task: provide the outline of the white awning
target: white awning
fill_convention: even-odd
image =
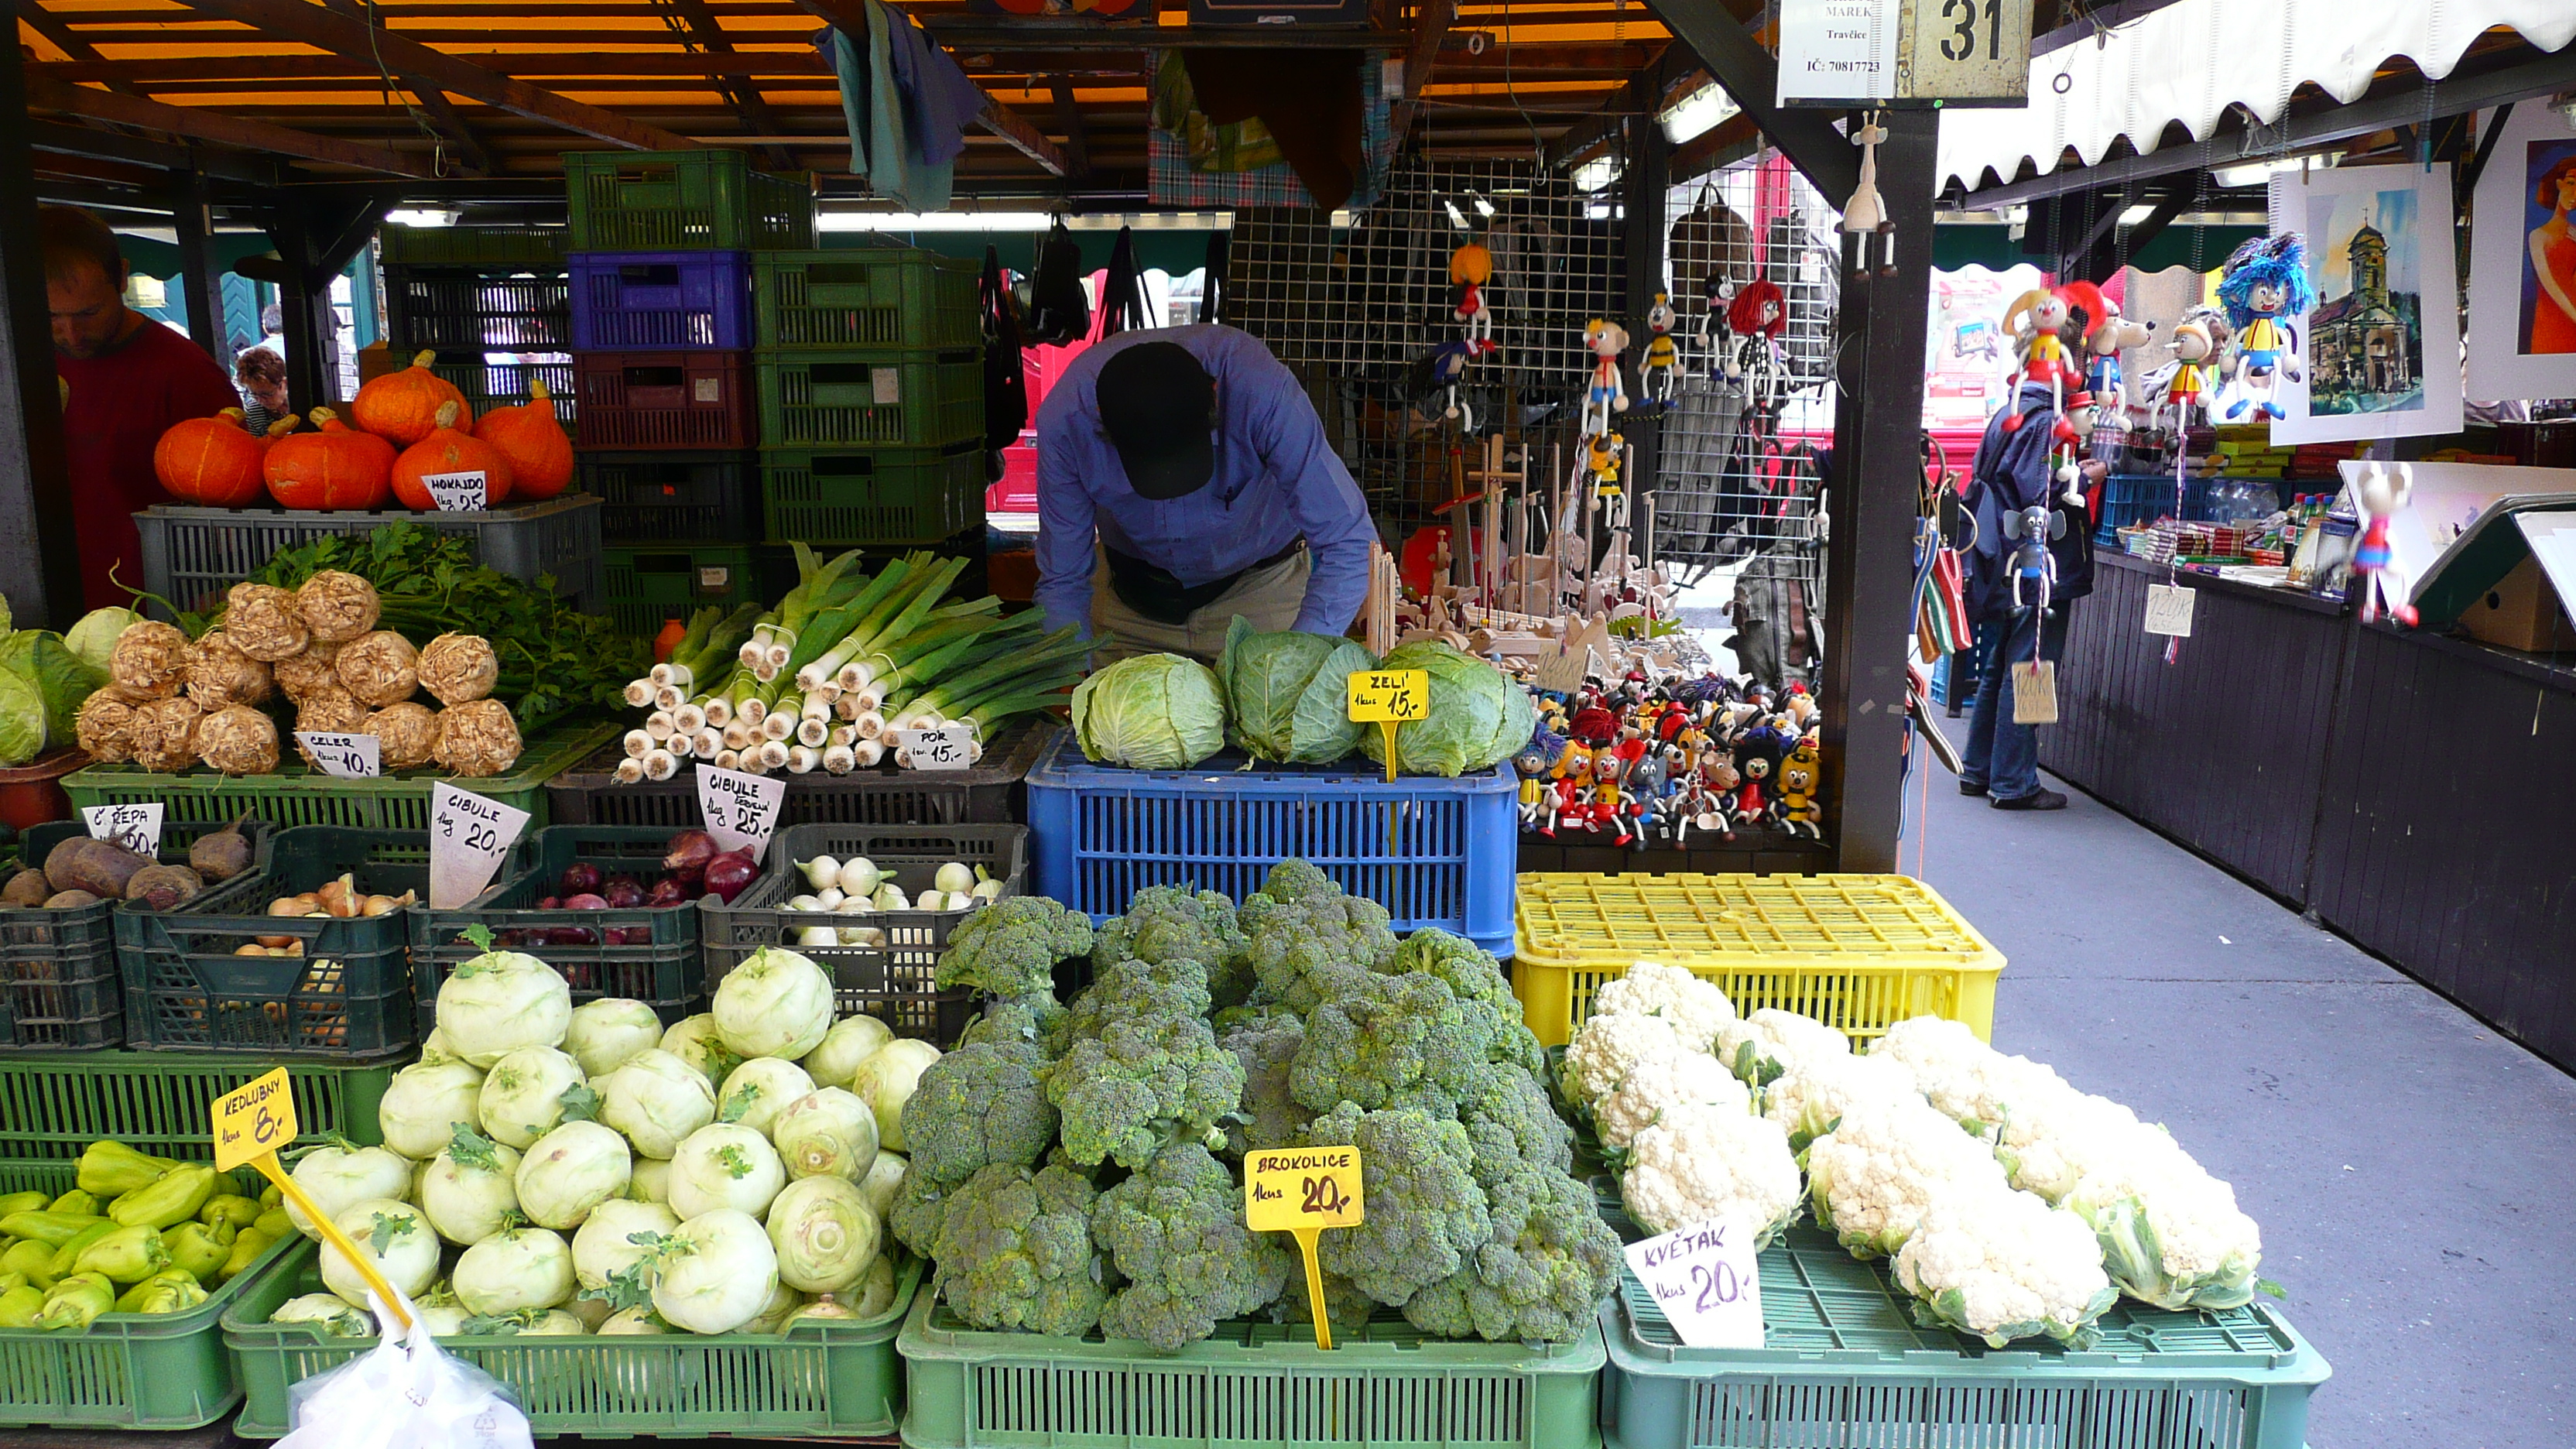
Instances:
[[[2491,27],[2508,26],[2542,51],[2555,51],[2576,38],[2576,4],[2568,0],[2180,0],[2150,15],[2033,59],[2028,109],[1955,109],[1942,114],[1936,187],[1955,179],[1967,190],[2012,180],[2026,161],[2045,175],[2070,145],[2087,165],[2098,163],[2122,135],[2142,154],[2159,149],[2168,125],[2179,120],[2194,140],[2208,138],[2231,103],[2243,103],[2267,124],[2279,118],[2298,84],[2313,83],[2343,103],[2358,99],[2387,59],[2403,54],[2436,81],[2448,75],[2471,43]]]

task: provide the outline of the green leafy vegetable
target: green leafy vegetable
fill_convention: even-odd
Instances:
[[[1527,691],[1485,661],[1433,640],[1398,645],[1378,666],[1388,670],[1425,670],[1429,676],[1430,696],[1426,718],[1399,724],[1394,738],[1399,772],[1451,777],[1492,767],[1528,746],[1537,724]],[[1384,764],[1386,748],[1382,731],[1371,729],[1362,734],[1360,744],[1370,760]]]
[[[41,703],[42,741],[38,749],[65,747],[76,740],[76,719],[82,703],[108,680],[104,672],[92,667],[59,636],[47,630],[20,630],[0,637],[0,671],[16,676],[32,688]]]
[[[1226,717],[1224,695],[1215,673],[1195,660],[1172,654],[1152,654],[1119,661],[1085,679],[1072,695],[1071,716],[1076,737],[1088,760],[1143,769],[1183,769],[1216,754],[1224,746]]]
[[[1258,633],[1239,615],[1231,624],[1217,668],[1229,714],[1229,739],[1261,761],[1325,764],[1340,760],[1357,748],[1363,727],[1349,720],[1348,676],[1374,666],[1368,651],[1354,641],[1295,631]]]

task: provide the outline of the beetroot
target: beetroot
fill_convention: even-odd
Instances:
[[[684,904],[690,899],[688,892],[676,877],[665,876],[655,880],[646,893],[645,904],[649,907],[659,908]]]
[[[708,865],[719,853],[715,842],[704,830],[692,829],[678,832],[672,838],[662,867],[677,876],[684,887],[695,888],[702,880]]]
[[[608,908],[608,901],[599,895],[588,893],[569,895],[563,902],[563,909],[581,911],[603,910]]]
[[[618,875],[607,878],[599,891],[612,909],[631,909],[644,904],[645,894],[641,885],[633,876]]]
[[[596,866],[586,862],[576,861],[563,870],[559,883],[562,893],[567,896],[599,892],[603,875]]]
[[[737,850],[716,855],[707,862],[703,874],[706,891],[728,905],[758,878],[759,869],[747,851]]]

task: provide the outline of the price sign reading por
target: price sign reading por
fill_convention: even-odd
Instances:
[[[1382,723],[1412,721],[1428,716],[1429,675],[1427,670],[1370,670],[1353,672],[1348,678],[1348,717],[1356,723]]]
[[[110,842],[148,858],[157,856],[163,828],[165,808],[161,802],[83,807],[82,812],[87,833],[91,839]]]
[[[905,766],[926,771],[954,771],[968,769],[974,762],[974,727],[963,723],[952,723],[933,729],[895,731],[897,745],[905,752]]]
[[[697,791],[705,828],[721,850],[748,849],[755,862],[762,861],[781,812],[785,788],[784,779],[701,765],[696,768]]]
[[[1684,1344],[1692,1347],[1760,1349],[1765,1345],[1758,1257],[1752,1234],[1731,1223],[1709,1222],[1686,1227],[1627,1246],[1624,1250],[1629,1266],[1665,1314]]]
[[[1256,1232],[1285,1231],[1294,1235],[1303,1256],[1319,1349],[1333,1347],[1316,1249],[1321,1230],[1354,1226],[1364,1221],[1362,1157],[1354,1146],[1257,1150],[1245,1156],[1245,1209],[1247,1226]]]
[[[292,1143],[299,1131],[287,1070],[282,1066],[217,1099],[211,1108],[216,1170],[227,1171],[278,1151]]]
[[[298,731],[295,737],[323,773],[337,778],[373,778],[381,775],[380,739],[372,734]]]
[[[488,509],[489,485],[487,475],[482,469],[449,473],[423,474],[421,481],[433,500],[437,512],[482,512]]]
[[[483,892],[532,819],[529,813],[479,794],[441,782],[432,783],[430,805],[430,906],[442,910],[459,908]]]

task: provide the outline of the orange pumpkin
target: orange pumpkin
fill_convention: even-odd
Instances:
[[[398,448],[408,448],[426,437],[436,428],[439,406],[453,402],[471,430],[471,416],[461,390],[428,369],[437,354],[422,350],[409,367],[372,379],[363,385],[351,404],[351,417],[359,429],[388,440]]]
[[[156,476],[167,493],[184,502],[217,507],[239,507],[256,500],[262,492],[262,460],[268,443],[246,430],[243,410],[229,407],[210,417],[184,420],[170,426],[157,442],[153,460]]]
[[[532,378],[532,398],[528,404],[493,409],[474,422],[472,437],[490,444],[509,460],[513,476],[512,496],[524,499],[549,499],[561,493],[574,475],[575,459],[572,444],[554,410],[544,380]]]
[[[455,402],[440,405],[432,432],[398,456],[392,469],[392,492],[405,505],[417,511],[435,510],[436,502],[425,481],[427,475],[481,471],[485,476],[485,506],[499,506],[511,493],[515,479],[510,460],[499,448],[457,428],[461,409]]]
[[[279,437],[268,448],[262,470],[270,494],[281,506],[292,509],[362,510],[382,508],[387,498],[396,449],[384,439],[346,426],[328,407],[315,407],[308,417],[320,431]]]

